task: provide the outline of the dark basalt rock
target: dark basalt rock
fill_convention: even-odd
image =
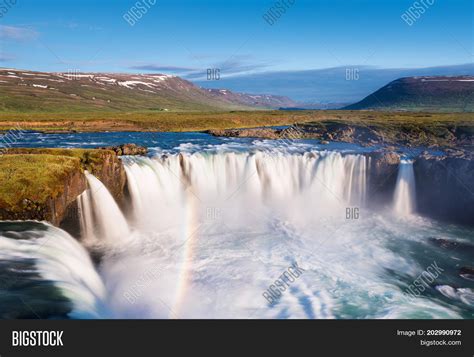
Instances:
[[[474,267],[465,266],[467,267],[463,267],[460,269],[460,273],[463,274],[470,274],[474,276]]]
[[[132,156],[141,155],[145,155],[148,153],[148,149],[145,147],[140,146],[135,144],[124,144],[122,145],[106,147],[101,148],[101,149],[110,150],[114,151],[118,156],[126,155],[126,156],[130,155]]]
[[[474,161],[466,158],[441,156],[435,157],[424,155],[417,159],[414,164],[414,171],[417,184],[417,204],[419,213],[441,220],[461,224],[470,225],[474,225],[474,181],[472,177],[474,170]]]
[[[461,242],[439,238],[430,237],[429,239],[430,243],[431,243],[441,248],[448,250],[453,250],[457,249],[468,254],[474,254],[474,245],[469,244]]]
[[[474,281],[474,267],[462,267],[459,272],[459,275],[463,278],[467,280]]]
[[[214,136],[229,137],[238,137],[255,138],[274,139],[278,139],[282,138],[280,131],[272,128],[252,128],[248,129],[212,129],[205,132]]]
[[[400,155],[394,152],[379,151],[367,154],[368,162],[368,195],[370,196],[373,203],[388,204],[392,202],[394,190],[396,185],[398,171],[398,167],[400,163]]]

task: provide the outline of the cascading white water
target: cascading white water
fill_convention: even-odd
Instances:
[[[356,317],[391,318],[456,318],[458,314],[435,301],[423,298],[407,301],[397,282],[387,271],[395,270],[402,275],[419,276],[418,266],[411,258],[387,248],[387,241],[396,240],[398,247],[402,242],[425,238],[427,230],[417,224],[395,225],[392,218],[384,219],[383,215],[366,212],[363,220],[346,220],[346,206],[362,206],[366,200],[367,164],[363,155],[344,155],[334,152],[307,152],[302,155],[278,152],[200,153],[175,154],[151,158],[137,157],[124,158],[133,212],[132,219],[134,239],[126,244],[121,239],[129,234],[129,229],[119,209],[103,185],[88,174],[90,190],[81,197],[80,204],[86,234],[95,234],[104,243],[98,277],[88,270],[77,273],[85,276],[85,282],[75,278],[73,266],[83,264],[86,268],[91,264],[79,253],[80,260],[59,254],[46,263],[41,256],[37,262],[43,276],[55,282],[74,303],[73,317],[164,318],[171,317],[262,318],[352,318]],[[306,271],[274,306],[269,306],[261,293],[296,260]],[[90,233],[88,225],[99,225],[98,231]],[[63,276],[68,269],[75,279]]]
[[[387,234],[384,226],[376,232],[377,220],[365,218],[363,227],[345,217],[347,205],[360,206],[366,201],[367,163],[363,155],[345,155],[335,152],[308,152],[300,155],[280,152],[202,153],[184,153],[151,158],[136,157],[124,159],[134,213],[134,227],[140,232],[132,247],[105,260],[101,268],[101,274],[112,299],[110,305],[116,316],[129,318],[138,316],[155,318],[198,317],[311,317],[324,318],[353,316],[355,306],[362,306],[356,315],[379,317],[406,317],[423,307],[433,316],[456,316],[442,307],[426,301],[407,304],[397,286],[391,286],[381,279],[384,270],[396,266],[405,272],[416,271],[411,264],[385,248],[383,242]],[[309,271],[297,286],[281,298],[278,307],[269,309],[261,295],[268,286],[294,259],[302,263]],[[371,291],[374,304],[388,294],[393,298],[384,308],[371,310],[366,291]],[[351,296],[347,303],[342,296]]]
[[[81,235],[85,243],[93,243],[96,239],[94,231],[95,224],[94,220],[92,204],[91,205],[90,190],[88,189],[78,197],[79,218],[80,220]]]
[[[73,318],[103,318],[108,316],[106,305],[106,291],[101,279],[94,267],[88,253],[84,247],[67,233],[60,229],[45,223],[34,223],[36,228],[40,226],[41,230],[33,230],[20,233],[15,233],[15,237],[30,236],[29,239],[13,239],[0,233],[0,260],[7,260],[19,262],[34,259],[36,268],[43,278],[48,281],[54,281],[56,286],[60,289],[63,295],[73,303],[73,311],[68,315]]]
[[[415,179],[413,167],[413,161],[409,160],[401,160],[399,168],[396,186],[394,194],[394,201],[393,206],[396,214],[402,216],[407,216],[415,213],[416,209],[416,196]]]
[[[193,271],[191,264],[202,244],[201,239],[212,241],[215,233],[225,246],[227,239],[224,234],[211,231],[241,232],[242,237],[248,236],[245,229],[276,230],[275,236],[279,236],[290,228],[286,226],[291,222],[303,226],[310,222],[318,225],[317,221],[333,216],[342,219],[348,205],[361,205],[365,203],[367,166],[365,155],[345,155],[335,152],[309,152],[302,154],[291,154],[283,152],[259,152],[254,153],[244,152],[177,154],[151,158],[136,157],[124,159],[134,215],[134,226],[145,235],[147,250],[159,243],[176,245],[175,254],[160,253],[166,272],[166,281],[147,288],[152,291],[161,291],[160,295],[167,300],[174,313],[170,315],[163,314],[166,310],[157,311],[155,306],[150,307],[147,316],[162,317],[172,317],[181,313],[189,294]],[[139,293],[130,291],[130,283],[117,282],[117,269],[122,270],[116,263],[104,264],[102,272],[105,281],[113,281],[113,295],[148,299],[149,295],[139,289]],[[125,266],[137,268],[135,278],[124,279],[132,282],[141,280],[143,272],[153,271],[156,261],[152,264],[145,259],[138,261],[127,255],[120,258],[120,262],[131,261]],[[120,298],[116,303],[124,317],[134,307],[120,302]],[[133,273],[130,268],[120,274],[129,276]],[[238,244],[241,238],[237,236],[232,244]],[[174,288],[169,288],[172,281],[178,282]],[[284,222],[281,228],[280,218]],[[209,234],[203,233],[208,228]]]
[[[112,242],[125,241],[127,240],[130,234],[128,224],[123,214],[112,196],[104,185],[97,178],[86,172],[86,177],[90,188],[87,194],[90,198],[93,204],[95,216],[95,220],[92,219],[92,214],[88,208],[87,199],[83,197],[84,216],[82,218],[86,223],[90,225],[90,221],[96,222],[99,234],[106,241]],[[86,234],[92,234],[90,227],[85,227]]]
[[[201,214],[201,219],[208,215],[210,209],[227,207],[230,200],[236,200],[240,204],[233,204],[233,209],[254,210],[266,204],[291,214],[289,207],[299,205],[313,209],[312,213],[337,211],[342,212],[348,204],[361,206],[365,202],[366,188],[366,158],[362,155],[344,155],[334,152],[308,153],[297,155],[257,152],[258,153],[184,154],[171,155],[161,158],[130,158],[126,165],[127,176],[136,220],[139,226],[152,224],[157,228],[178,222],[186,205],[186,191],[199,199],[200,210],[196,213]]]

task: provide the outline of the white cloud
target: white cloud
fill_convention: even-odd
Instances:
[[[0,62],[6,62],[11,61],[15,59],[15,57],[9,54],[3,53],[0,52]]]
[[[0,25],[0,39],[9,39],[19,41],[25,41],[32,40],[36,39],[39,35],[36,31],[29,28],[22,27],[10,26]]]

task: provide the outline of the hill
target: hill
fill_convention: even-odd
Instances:
[[[366,97],[362,101],[348,106],[342,109],[355,110],[394,110],[417,111],[456,112],[470,112],[474,111],[474,76],[457,76],[453,77],[441,76],[436,77],[409,77],[396,80],[392,82]]]
[[[225,90],[213,90],[203,89],[177,76],[158,74],[121,74],[99,73],[49,73],[10,69],[0,69],[0,112],[89,112],[108,111],[216,111],[266,109],[277,108],[284,104],[289,106],[293,104],[291,100],[283,97],[263,96],[254,96],[246,94],[235,93]]]

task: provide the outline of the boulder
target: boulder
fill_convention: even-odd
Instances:
[[[146,155],[148,151],[146,147],[141,146],[134,144],[122,144],[122,145],[106,147],[101,148],[99,149],[111,150],[113,151],[119,156],[125,155],[126,156]]]

